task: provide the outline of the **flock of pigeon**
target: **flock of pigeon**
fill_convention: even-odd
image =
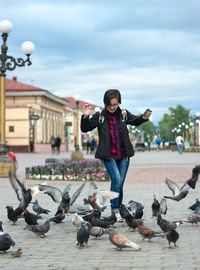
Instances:
[[[104,234],[108,234],[110,242],[115,246],[115,249],[120,250],[124,248],[132,248],[135,250],[140,250],[141,246],[133,242],[119,233],[116,229],[115,224],[117,221],[116,215],[113,211],[109,217],[103,217],[102,213],[106,207],[109,200],[116,198],[119,194],[115,192],[98,189],[95,183],[91,182],[89,185],[88,197],[83,199],[83,204],[74,203],[83,190],[85,183],[81,184],[79,188],[70,197],[71,184],[68,184],[63,191],[56,187],[42,183],[29,189],[25,184],[18,180],[14,174],[10,171],[9,176],[10,182],[16,194],[19,201],[19,206],[15,209],[11,206],[6,206],[7,210],[7,217],[14,225],[19,218],[23,218],[26,224],[25,228],[34,233],[37,237],[44,238],[50,229],[51,222],[58,223],[63,222],[67,214],[72,214],[72,223],[77,229],[77,247],[80,248],[85,246],[89,247],[88,242],[90,235],[99,238]],[[135,230],[142,236],[142,240],[147,239],[151,240],[154,237],[159,237],[166,238],[170,248],[172,242],[176,247],[176,243],[179,238],[179,234],[176,227],[184,222],[196,224],[200,221],[200,202],[197,198],[195,203],[188,208],[194,211],[193,216],[189,216],[180,220],[171,222],[161,217],[167,213],[167,199],[179,201],[186,197],[190,189],[195,189],[200,171],[200,164],[193,168],[191,178],[185,182],[181,188],[174,182],[168,179],[165,181],[168,187],[172,192],[172,196],[164,196],[160,202],[155,197],[151,206],[152,210],[152,218],[156,218],[161,231],[156,231],[146,226],[142,218],[144,207],[141,203],[131,200],[126,204],[120,205],[120,214],[128,228]],[[54,216],[48,219],[44,222],[39,221],[43,214],[49,214],[51,211],[40,206],[37,200],[33,201],[33,196],[39,192],[43,192],[51,197],[54,202],[58,204],[57,210]],[[9,234],[3,231],[3,226],[0,220],[0,252],[6,252],[10,247],[16,245]],[[19,249],[11,254],[15,257],[20,257],[22,253],[22,249]],[[35,213],[29,211],[28,206],[32,204],[32,209]]]

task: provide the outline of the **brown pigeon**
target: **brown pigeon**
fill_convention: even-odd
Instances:
[[[140,246],[133,242],[128,239],[115,231],[113,228],[109,228],[109,239],[111,243],[117,247],[117,248],[114,249],[121,250],[124,248],[132,248],[136,250],[140,250],[141,248]]]
[[[163,238],[165,237],[164,233],[160,232],[157,232],[151,229],[144,225],[142,220],[140,219],[138,219],[137,222],[138,231],[141,236],[142,234],[143,240],[146,238],[150,239],[149,240],[149,242],[152,238],[153,237],[163,237]]]

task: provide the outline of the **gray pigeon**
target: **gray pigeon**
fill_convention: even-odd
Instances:
[[[77,232],[77,247],[79,248],[84,246],[85,243],[88,248],[89,246],[88,247],[89,232],[88,227],[86,223],[84,222],[82,222],[81,225],[80,229]]]
[[[48,214],[52,211],[45,209],[38,204],[38,200],[35,200],[32,207],[33,211],[37,213],[37,215],[44,214]]]
[[[51,218],[47,220],[42,224],[40,225],[32,225],[28,227],[29,229],[30,230],[36,234],[38,238],[39,237],[42,238],[46,237],[45,233],[47,233],[50,229],[50,222],[53,221],[53,218]]]
[[[196,224],[199,222],[200,222],[200,216],[199,215],[195,215],[193,216],[189,216],[185,218],[184,218],[180,220],[187,223]]]
[[[8,233],[0,232],[0,251],[6,252],[10,247],[15,245],[15,243],[12,239]]]

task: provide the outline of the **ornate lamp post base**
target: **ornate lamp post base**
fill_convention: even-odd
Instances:
[[[76,151],[72,152],[71,157],[72,160],[81,160],[85,157],[83,157],[83,153],[79,150],[79,145],[75,145],[75,150]]]

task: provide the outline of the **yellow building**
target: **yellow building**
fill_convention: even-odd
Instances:
[[[66,146],[67,144],[64,137],[64,114],[67,101],[66,101],[59,97],[54,95],[46,90],[25,84],[18,82],[16,77],[13,77],[13,80],[6,79],[6,141],[11,151],[18,152],[28,152],[32,151],[39,152],[51,152],[50,139],[53,134],[55,137],[60,136],[62,141],[61,147],[61,151],[67,151]],[[39,119],[37,120],[30,120],[32,119]]]

